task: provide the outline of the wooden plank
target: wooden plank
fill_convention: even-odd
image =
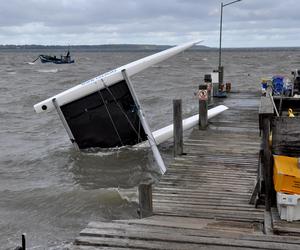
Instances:
[[[136,220],[124,221],[123,223],[128,223],[133,226],[139,228],[139,230],[147,230],[149,227],[165,231],[175,231],[185,235],[204,236],[209,237],[216,236],[216,231],[219,236],[226,237],[233,237],[237,238],[241,237],[241,233],[248,233],[243,236],[250,235],[249,238],[255,232],[255,237],[262,234],[259,223],[255,223],[249,224],[250,223],[231,221],[218,221],[209,219],[197,218],[182,217],[170,216],[157,216],[157,215],[145,220]],[[118,221],[118,223],[122,223],[122,221]]]
[[[67,249],[76,250],[100,250],[98,249],[105,250],[124,250],[124,248],[122,247],[109,247],[101,246],[103,247],[97,246],[92,246],[78,245],[74,245],[70,248]],[[134,248],[137,250],[141,250],[144,248]]]
[[[204,194],[200,195],[195,194],[191,194],[185,195],[187,194],[169,192],[167,193],[156,193],[154,197],[154,199],[163,199],[165,200],[175,198],[173,199],[181,200],[184,202],[186,200],[191,200],[205,202],[209,202],[209,204],[214,204],[214,202],[219,203],[224,202],[225,205],[227,201],[229,204],[235,203],[236,205],[245,206],[252,206],[246,203],[249,199],[249,196],[243,197],[236,197],[232,195],[222,195],[218,194],[212,195],[208,195]]]
[[[210,208],[218,207],[222,206],[224,210],[230,209],[238,211],[240,210],[249,211],[257,211],[261,212],[261,210],[251,205],[247,204],[242,204],[238,203],[234,204],[232,200],[223,199],[219,200],[212,200],[214,201],[203,199],[199,199],[199,201],[195,200],[197,199],[191,200],[190,197],[186,198],[187,199],[181,198],[180,200],[177,196],[175,200],[168,198],[170,199],[163,197],[165,198],[159,198],[161,199],[154,198],[153,202],[162,204],[169,204],[173,206],[179,204],[183,204],[199,206],[204,207],[212,207]]]
[[[262,96],[261,98],[261,102],[259,108],[259,114],[273,114],[274,112],[274,108],[271,100],[269,96]]]
[[[188,188],[180,187],[155,187],[154,193],[157,193],[155,192],[159,191],[159,193],[172,193],[176,194],[199,195],[203,194],[205,198],[206,197],[212,196],[210,197],[218,196],[216,197],[223,196],[229,195],[227,196],[231,197],[239,197],[248,199],[250,196],[249,192],[245,193],[239,192],[233,188],[232,190],[228,189],[229,190],[223,190],[216,192],[208,188],[206,189],[203,188],[198,190],[196,189],[191,190]]]
[[[264,214],[259,211],[255,212],[243,211],[239,211],[220,209],[212,211],[212,210],[208,208],[196,207],[185,207],[187,208],[179,207],[174,207],[166,206],[162,204],[158,205],[160,206],[155,206],[154,214],[165,214],[183,216],[190,216],[192,215],[198,218],[224,218],[238,220],[243,221],[245,220],[250,221],[252,220],[256,222],[258,221],[263,222],[264,220]]]

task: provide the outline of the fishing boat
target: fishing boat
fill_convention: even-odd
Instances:
[[[75,62],[75,60],[71,58],[69,50],[66,55],[61,55],[60,57],[45,55],[41,54],[37,59],[32,62],[34,62],[38,59],[40,59],[42,63],[47,63],[64,64],[70,64]]]

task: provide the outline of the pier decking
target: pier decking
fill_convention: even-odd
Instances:
[[[263,234],[269,232],[268,224],[265,224],[265,210],[263,206],[256,208],[248,203],[256,181],[260,145],[258,117],[258,110],[260,99],[259,93],[233,93],[221,102],[230,108],[222,114],[210,121],[207,130],[194,129],[188,139],[184,141],[184,155],[176,157],[161,180],[153,189],[153,216],[142,219],[114,221],[108,223],[100,222],[90,222],[75,240],[72,250],[119,249],[129,248],[140,249],[300,249],[300,238],[295,236],[282,236],[270,234]]]

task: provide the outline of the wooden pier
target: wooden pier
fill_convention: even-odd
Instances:
[[[260,93],[232,93],[229,98],[222,99],[222,103],[230,109],[209,121],[209,125],[206,130],[194,129],[188,139],[184,141],[184,154],[175,158],[158,184],[153,187],[153,215],[147,218],[131,220],[121,220],[109,222],[90,222],[75,240],[72,250],[121,249],[133,248],[138,249],[300,249],[300,240],[299,236],[283,235],[274,235],[272,228],[272,213],[276,218],[276,209],[266,213],[264,204],[256,206],[249,203],[254,188],[256,184],[261,140],[259,132],[258,113],[260,101]],[[295,224],[293,232],[300,231],[300,225]]]

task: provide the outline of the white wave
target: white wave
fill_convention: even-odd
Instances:
[[[134,202],[138,203],[138,190],[137,188],[123,189],[118,188],[117,191],[120,196],[122,200],[124,200],[128,202]]]
[[[105,156],[109,156],[118,153],[123,149],[127,149],[129,147],[127,146],[120,146],[122,147],[106,148],[108,149],[98,148],[91,148],[83,151],[81,152],[87,155],[96,156],[104,157]]]
[[[98,152],[83,152],[87,155],[98,156],[102,157],[111,155],[115,154],[115,151],[100,152],[100,151]]]
[[[58,69],[56,68],[54,69],[44,69],[36,70],[40,73],[57,73],[58,71]]]

